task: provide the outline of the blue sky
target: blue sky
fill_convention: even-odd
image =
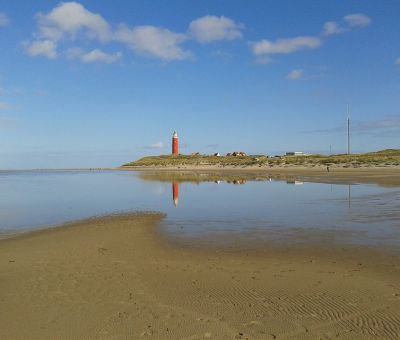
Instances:
[[[199,1],[83,1],[77,2],[0,0],[0,169],[116,166],[148,154],[169,153],[172,131],[177,129],[183,153],[201,152],[208,153],[242,150],[252,154],[273,154],[292,150],[328,153],[331,145],[334,153],[344,152],[346,147],[345,130],[347,102],[351,109],[353,150],[359,152],[400,147],[400,2],[387,0],[379,1],[254,1]]]

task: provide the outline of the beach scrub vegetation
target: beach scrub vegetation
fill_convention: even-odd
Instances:
[[[215,156],[195,154],[193,155],[182,155],[174,156],[170,155],[150,156],[122,165],[124,167],[193,167],[214,166],[221,167],[230,166],[239,167],[256,166],[260,167],[283,166],[332,166],[355,167],[384,166],[400,166],[400,149],[388,149],[382,151],[359,154],[353,154],[349,155],[345,154],[332,155],[328,156],[324,155],[284,156],[280,157],[256,156]]]

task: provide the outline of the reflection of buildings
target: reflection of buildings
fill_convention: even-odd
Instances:
[[[235,185],[241,185],[246,183],[246,180],[242,179],[235,179],[231,181],[229,180],[225,181],[230,184],[231,183]]]
[[[304,182],[296,180],[287,180],[286,182],[287,184],[302,185],[304,184]]]
[[[179,196],[179,182],[172,182],[172,187],[173,203],[176,208],[178,206]]]
[[[179,181],[172,181],[172,194],[173,204],[176,208],[178,206],[179,200]],[[226,183],[236,185],[241,185],[246,184],[246,180],[242,179],[236,179],[234,180],[229,180],[225,181]],[[214,183],[219,184],[222,182],[219,180],[215,180]]]

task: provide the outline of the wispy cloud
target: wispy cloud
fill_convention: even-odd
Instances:
[[[166,147],[166,146],[163,142],[159,141],[161,142],[157,142],[153,144],[146,146],[142,147],[145,149],[162,149]]]
[[[346,29],[339,25],[337,22],[333,21],[328,21],[330,22],[326,22],[323,26],[323,30],[322,34],[326,36],[331,35],[338,34],[346,32]]]
[[[180,45],[187,39],[184,34],[176,33],[164,28],[162,28],[151,26],[138,26],[131,28],[125,25],[121,25],[117,30],[114,37],[116,41],[126,44],[131,50],[141,55],[158,58],[164,61],[182,60],[187,59],[192,57],[191,52],[184,50]]]
[[[318,35],[312,36],[300,36],[292,38],[279,38],[274,41],[265,39],[251,43],[250,46],[251,51],[256,58],[256,63],[263,64],[267,64],[272,61],[271,56],[274,55],[295,53],[304,50],[311,50],[320,48],[323,44],[324,40],[333,35],[343,33],[355,28],[362,28],[367,26],[371,23],[371,19],[365,14],[357,13],[359,14],[352,14],[344,16],[341,23],[334,21],[328,21],[324,23],[322,32]]]
[[[278,39],[274,42],[267,40],[262,40],[251,45],[253,53],[258,56],[260,55],[283,54],[287,54],[295,52],[306,49],[313,49],[317,48],[321,46],[322,42],[319,38],[315,37],[300,36],[300,37],[291,38],[287,39]]]
[[[215,41],[228,40],[233,40],[238,39],[242,37],[242,33],[243,25],[238,23],[231,19],[223,16],[215,16],[207,15],[191,22],[189,26],[188,32],[189,36],[193,38],[201,43],[210,43]]]
[[[347,15],[343,17],[341,23],[334,21],[327,21],[323,26],[322,36],[326,36],[344,33],[356,28],[363,28],[371,24],[371,18],[366,15],[361,13],[356,13],[358,14],[353,14]]]
[[[322,41],[319,37],[302,36],[297,37],[285,39],[278,39],[275,41],[263,40],[256,42],[250,44],[252,52],[256,57],[256,63],[261,64],[269,64],[274,60],[269,56],[280,54],[289,54],[303,50],[310,49],[314,49],[318,48],[322,45]]]
[[[385,136],[385,134],[391,135],[396,133],[400,135],[400,116],[391,117],[377,120],[361,121],[362,120],[355,121],[351,121],[351,132],[371,134],[382,136]],[[343,133],[347,131],[347,125],[343,123],[343,125],[330,128],[304,131],[306,133],[320,133],[324,134],[339,133]]]
[[[285,78],[289,80],[307,80],[320,79],[326,76],[327,67],[323,66],[309,65],[308,67],[307,65],[307,70],[301,69],[295,69],[291,71],[287,74]]]
[[[297,70],[293,70],[288,74],[287,74],[286,78],[290,80],[299,80],[304,78],[304,71],[301,69],[295,69]]]
[[[4,27],[9,25],[10,24],[10,20],[7,15],[1,12],[0,13],[0,27]]]
[[[400,65],[400,57],[396,59],[395,64],[396,65]]]
[[[77,59],[84,63],[89,63],[100,62],[109,64],[114,63],[120,60],[122,56],[121,52],[112,53],[108,53],[104,52],[99,49],[95,49],[89,52],[87,52],[80,48],[72,48],[67,51],[67,55],[69,59]]]
[[[358,14],[352,14],[344,16],[343,19],[350,27],[360,27],[360,28],[368,26],[371,22],[371,18],[366,15],[361,13],[356,13]]]
[[[13,106],[9,104],[4,102],[0,102],[0,111],[6,111],[13,110],[14,108]]]
[[[56,59],[58,55],[57,50],[57,45],[55,41],[49,40],[45,39],[47,40],[36,40],[31,42],[27,42],[23,43],[24,46],[28,55],[33,57],[42,56],[48,59]]]

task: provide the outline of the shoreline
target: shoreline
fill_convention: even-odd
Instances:
[[[225,175],[226,174],[235,174],[240,175],[257,174],[274,177],[278,176],[299,177],[306,181],[337,184],[335,183],[347,183],[353,181],[358,181],[361,183],[372,183],[376,184],[400,186],[400,166],[375,166],[357,167],[349,168],[341,166],[330,166],[329,173],[325,166],[299,166],[295,165],[277,166],[272,167],[266,166],[261,167],[257,166],[205,166],[175,166],[171,167],[149,166],[127,166],[111,168],[93,168],[71,169],[37,169],[15,170],[0,170],[0,173],[39,172],[64,172],[73,171],[84,172],[119,171],[124,172],[163,173],[169,172],[173,173],[188,172],[199,173],[199,172]]]
[[[122,337],[137,338],[149,336],[166,339],[201,338],[235,339],[310,338],[339,336],[348,337],[366,337],[377,335],[387,338],[398,338],[400,334],[400,277],[399,254],[388,254],[384,250],[338,247],[327,248],[317,244],[313,247],[264,247],[253,249],[194,249],[178,247],[165,240],[158,227],[163,215],[135,214],[90,219],[69,224],[64,227],[43,230],[0,241],[0,262],[2,302],[0,309],[0,334],[2,338],[99,338]]]
[[[376,167],[354,168],[331,167],[328,173],[325,167],[302,167],[298,166],[276,167],[271,168],[267,167],[227,167],[201,166],[194,167],[188,166],[186,167],[124,167],[116,168],[117,171],[134,171],[146,173],[173,173],[186,172],[201,173],[199,172],[225,175],[228,174],[247,175],[252,174],[256,175],[271,176],[272,178],[287,177],[294,177],[309,182],[340,184],[346,184],[355,182],[360,183],[394,186],[400,186],[400,167]]]

